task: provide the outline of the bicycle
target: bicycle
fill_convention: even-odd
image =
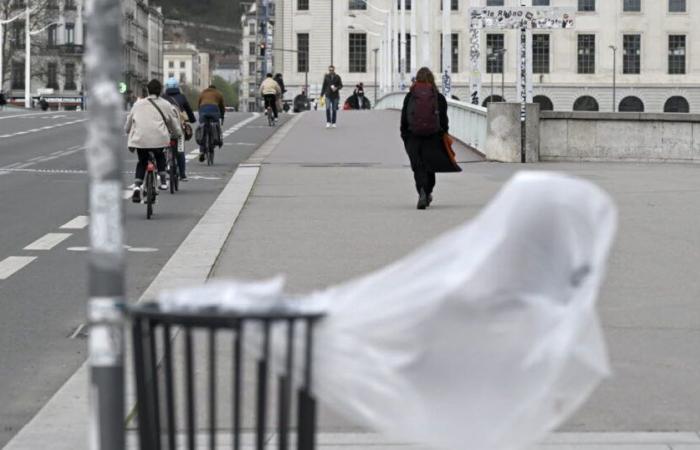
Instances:
[[[266,114],[268,121],[269,126],[271,126],[271,127],[275,125],[275,119],[272,110],[273,109],[269,106],[267,106],[266,109]]]
[[[167,152],[167,170],[169,177],[169,185],[170,193],[173,194],[179,190],[179,167],[177,163],[177,147],[168,147]]]
[[[155,156],[152,152],[148,152],[148,160],[145,177],[143,190],[143,198],[146,205],[147,219],[150,220],[153,214],[153,206],[155,203],[157,193],[156,189],[157,175]]]
[[[211,120],[207,120],[203,125],[204,126],[203,133],[204,151],[208,167],[214,165],[214,148],[215,146],[213,141],[214,137],[211,127],[213,122]]]

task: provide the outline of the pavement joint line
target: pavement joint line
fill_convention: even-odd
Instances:
[[[0,280],[6,280],[10,277],[35,260],[38,257],[30,257],[10,256],[1,261],[0,262]]]
[[[89,216],[80,215],[61,226],[60,229],[71,229],[76,230],[83,229],[87,227],[89,223]]]
[[[47,233],[47,234],[38,239],[32,243],[23,248],[28,251],[43,251],[52,250],[54,247],[70,237],[73,234],[69,233]]]

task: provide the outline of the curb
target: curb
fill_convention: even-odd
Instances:
[[[302,116],[297,115],[282,126],[257,149],[246,162],[239,164],[221,193],[140,297],[137,303],[155,298],[160,289],[204,283],[209,277],[226,243],[254,185],[262,163]],[[3,449],[8,450],[35,450],[41,448],[49,448],[53,450],[76,450],[88,448],[89,409],[88,404],[88,367],[86,361],[22,429],[16,434]],[[129,394],[130,376],[125,372],[127,398]],[[260,115],[245,120],[252,121]],[[129,365],[125,360],[125,368]]]

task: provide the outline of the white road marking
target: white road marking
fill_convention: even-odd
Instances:
[[[85,325],[84,323],[79,325],[69,338],[70,339],[74,339],[79,336],[81,332],[85,329]]]
[[[53,128],[66,126],[71,125],[78,123],[84,122],[88,119],[80,119],[72,121],[54,125],[49,127],[45,127],[37,128],[25,131],[15,132],[17,133],[8,134],[0,136],[0,138],[7,138],[27,134],[34,133],[45,130]]]
[[[0,262],[0,280],[5,280],[29,264],[37,258],[35,257],[22,257],[12,256],[6,258]]]
[[[186,154],[185,159],[189,161],[197,158],[197,155],[187,155]]]
[[[125,250],[129,252],[138,253],[150,253],[160,251],[156,248],[146,247],[131,247],[127,245],[124,245]],[[68,247],[67,250],[73,252],[86,252],[90,251],[90,247],[80,246],[75,247]]]
[[[24,250],[37,250],[39,251],[50,250],[60,243],[68,238],[73,234],[70,233],[48,233],[31,244],[25,247]]]
[[[60,229],[83,229],[87,227],[89,223],[89,216],[78,216],[60,227]]]
[[[22,117],[39,116],[53,114],[51,113],[47,113],[42,113],[22,114],[17,115],[5,116],[0,116],[0,120],[14,118]]]

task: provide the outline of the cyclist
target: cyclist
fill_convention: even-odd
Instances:
[[[185,113],[187,117],[187,122],[195,124],[196,120],[191,107],[186,97],[181,93],[178,80],[174,78],[169,78],[166,82],[166,90],[163,97],[171,103],[176,106],[177,110]],[[188,181],[186,174],[185,140],[183,135],[178,139],[177,154],[177,160],[179,171],[179,179],[184,182]]]
[[[265,80],[262,83],[260,87],[260,93],[264,100],[265,108],[271,108],[273,115],[275,121],[278,117],[277,103],[277,99],[282,93],[281,87],[273,78],[272,73],[267,73]]]
[[[158,189],[164,190],[168,189],[166,173],[166,162],[163,150],[171,144],[171,137],[179,138],[182,133],[175,108],[167,101],[161,98],[162,84],[156,79],[152,79],[147,86],[148,94],[147,98],[137,100],[128,115],[125,127],[128,138],[128,148],[132,153],[136,151],[138,158],[135,177],[135,186],[132,197],[133,202],[137,203],[141,201],[141,189],[149,157],[149,152],[153,153],[161,182]]]
[[[201,93],[198,101],[199,115],[199,121],[201,125],[208,121],[223,124],[224,121],[225,111],[224,99],[222,93],[213,85],[211,85]],[[203,143],[200,147],[199,161],[202,162],[205,160],[205,148]]]

